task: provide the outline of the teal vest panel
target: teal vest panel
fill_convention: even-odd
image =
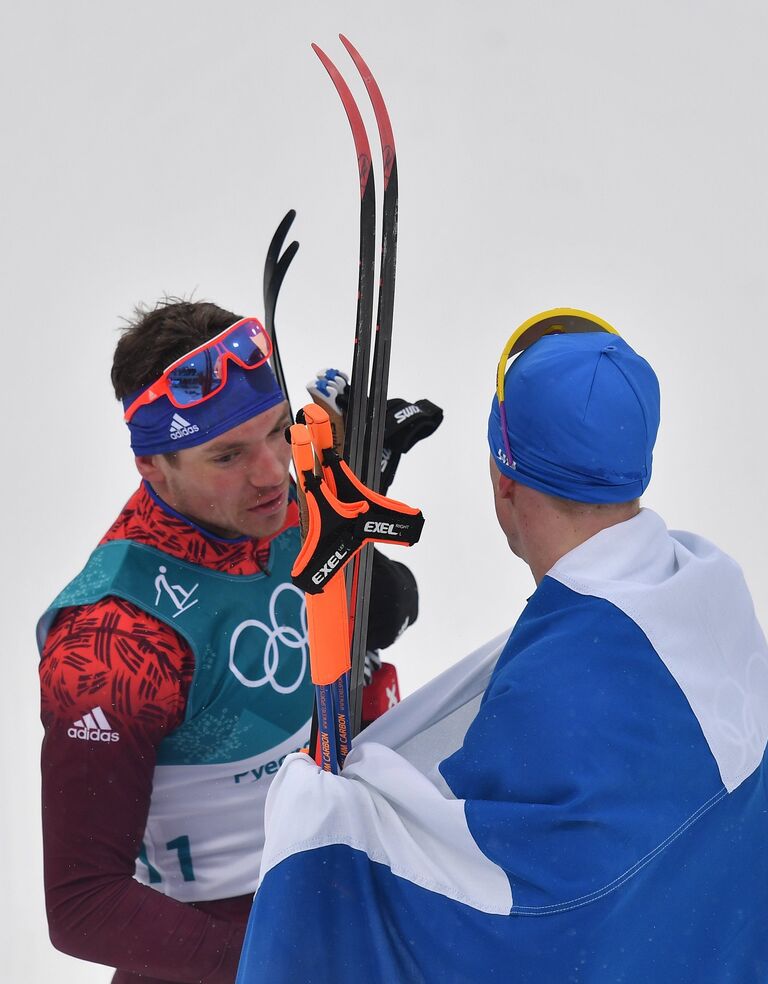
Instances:
[[[126,599],[173,628],[189,643],[196,660],[184,722],[160,744],[157,765],[201,765],[234,762],[260,754],[295,736],[311,715],[313,692],[309,669],[306,611],[303,593],[290,582],[290,569],[299,550],[299,531],[291,528],[272,541],[267,574],[235,577],[176,559],[152,547],[126,540],[111,541],[95,549],[82,572],[61,592],[39,622],[38,641],[41,648],[57,612],[62,608],[93,603],[109,595]]]

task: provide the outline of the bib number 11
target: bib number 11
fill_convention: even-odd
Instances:
[[[167,850],[176,852],[182,877],[185,882],[195,881],[195,876],[190,845],[190,838],[186,835],[182,835],[170,841],[165,845]],[[143,843],[138,857],[148,869],[150,885],[162,882],[162,875],[149,861],[147,855],[146,848]]]

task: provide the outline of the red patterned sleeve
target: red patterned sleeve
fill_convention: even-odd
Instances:
[[[42,798],[46,902],[51,940],[57,948],[80,958],[170,981],[230,984],[234,980],[244,927],[174,900],[136,882],[133,876],[149,809],[157,747],[165,735],[183,720],[185,701],[193,670],[193,656],[187,644],[169,627],[121,599],[111,597],[93,605],[65,610],[58,618],[46,643],[40,666],[44,736],[42,751]]]

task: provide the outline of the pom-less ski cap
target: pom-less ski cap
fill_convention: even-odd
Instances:
[[[131,439],[131,446],[135,455],[149,455],[183,450],[209,441],[284,401],[285,397],[270,367],[266,363],[248,371],[235,364],[229,370],[226,383],[213,398],[186,408],[176,408],[165,396],[139,408],[128,423]],[[124,406],[129,407],[139,394],[135,393],[124,399]]]
[[[131,445],[136,455],[149,455],[179,451],[205,443],[285,400],[285,396],[268,363],[273,350],[271,338],[256,317],[239,319],[216,335],[174,360],[155,381],[123,399],[124,417],[131,435]]]
[[[556,323],[560,309],[529,320],[533,341],[505,371],[491,407],[488,429],[489,447],[499,469],[516,481],[548,494],[581,502],[607,503],[629,501],[642,495],[651,478],[653,449],[659,425],[660,401],[658,381],[652,367],[604,322],[584,312],[567,311],[581,319],[580,326],[554,334],[536,333],[536,326],[546,319]],[[500,410],[499,390],[503,401],[503,414]]]

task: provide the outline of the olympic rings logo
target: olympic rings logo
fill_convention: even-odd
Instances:
[[[270,627],[258,620],[251,619],[241,622],[234,631],[230,644],[229,659],[229,668],[242,685],[249,688],[258,688],[269,684],[278,694],[289,694],[295,692],[303,681],[306,672],[308,656],[308,634],[306,604],[303,593],[291,583],[284,583],[276,588],[270,600],[269,607]],[[241,635],[246,629],[259,629],[267,636],[263,654],[263,675],[255,679],[248,678],[236,665],[235,656],[237,645]],[[276,608],[278,598],[285,590],[296,594],[301,601],[300,616],[301,632],[290,626],[282,626],[277,623]],[[301,651],[301,665],[297,679],[287,686],[278,682],[277,677],[281,645],[289,649]]]

